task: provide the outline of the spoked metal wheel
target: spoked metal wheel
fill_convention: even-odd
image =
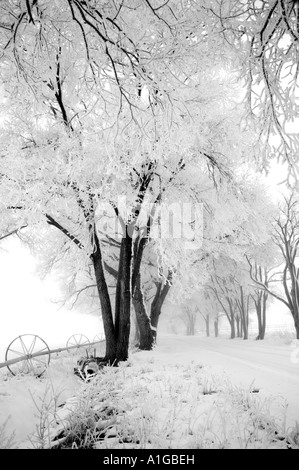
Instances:
[[[104,334],[100,333],[101,334],[97,334],[94,338],[93,340],[94,344],[95,342],[99,342],[104,341],[104,338],[105,340]]]
[[[73,334],[68,340],[66,344],[66,345],[68,352],[75,352],[80,348],[89,348],[90,346],[90,342],[88,338],[84,335],[82,334]]]
[[[105,354],[105,337],[103,333],[100,333],[96,335],[93,340],[93,349],[91,352],[91,353],[94,357],[99,356],[104,356]]]
[[[50,362],[50,350],[47,344],[43,339],[36,335],[30,334],[25,334],[19,336],[12,341],[6,350],[5,361],[11,361],[12,363],[6,366],[13,375],[22,374],[28,374],[30,373],[39,377],[44,373]]]

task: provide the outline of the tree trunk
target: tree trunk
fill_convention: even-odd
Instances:
[[[235,322],[233,317],[231,320],[231,325],[230,323],[231,329],[231,339],[234,339],[236,337],[235,326]]]
[[[246,340],[248,339],[248,327],[249,317],[248,313],[249,309],[249,296],[247,296],[247,300],[245,304],[244,290],[243,292],[243,286],[240,286],[240,298],[237,302],[237,304],[240,314],[242,328],[243,334],[243,339]]]
[[[141,278],[140,273],[137,273],[135,281],[135,287],[133,297],[133,304],[135,311],[137,321],[137,325],[139,330],[139,342],[138,347],[142,350],[150,350],[153,348],[154,340],[153,330],[152,329],[150,319],[147,313],[143,293],[141,287]]]
[[[244,303],[244,332],[243,339],[246,340],[248,339],[249,325],[249,295],[247,298],[246,306]]]
[[[256,301],[254,299],[256,311],[258,323],[258,335],[256,339],[257,340],[263,340],[265,336],[266,322],[266,309],[267,293],[263,292],[260,292]]]
[[[116,359],[116,344],[115,331],[113,321],[112,311],[110,299],[107,284],[105,278],[103,269],[101,252],[99,246],[91,256],[93,264],[98,292],[100,300],[102,315],[104,329],[106,341],[106,348],[105,359],[112,365]]]
[[[227,303],[228,301],[230,315],[228,316],[227,314],[227,318],[228,317],[231,329],[231,339],[234,339],[236,335],[235,326],[235,311],[232,302],[228,296],[227,298]]]
[[[262,322],[261,335],[260,339],[262,340],[265,338],[266,324],[266,318],[267,302],[268,294],[265,292],[263,292],[262,312]]]
[[[156,342],[157,338],[157,331],[159,319],[161,312],[159,301],[155,302],[153,301],[151,305],[151,311],[150,318],[153,334],[154,342]]]
[[[194,336],[195,334],[195,326],[193,322],[188,322],[186,326],[186,335],[189,336]]]
[[[191,315],[190,320],[190,335],[194,336],[195,335],[195,331],[196,317],[193,315]]]
[[[128,235],[129,231],[128,230],[123,238],[121,244],[119,262],[118,276],[116,289],[115,310],[115,325],[116,347],[116,361],[126,361],[128,357],[130,328],[130,317],[131,295],[131,273],[132,251],[132,239],[130,235]]]
[[[162,307],[168,293],[170,289],[171,285],[172,274],[169,272],[166,282],[162,288],[162,282],[156,284],[157,289],[155,296],[151,305],[150,322],[152,327],[152,333],[155,342],[157,338],[157,331],[159,319],[161,312]]]
[[[132,339],[133,343],[135,347],[139,347],[140,341],[140,332],[137,320],[136,311],[135,313],[135,308],[133,308],[133,312],[131,312],[131,333],[132,331],[132,322],[134,326],[134,336]],[[133,301],[132,303],[134,303]]]
[[[291,312],[294,320],[294,324],[296,333],[296,339],[299,339],[299,313],[298,311],[292,310]]]
[[[206,319],[205,317],[206,332],[206,336],[209,337],[210,335],[210,322],[209,315],[207,315]]]
[[[256,301],[255,300],[255,305],[257,317],[258,323],[258,335],[255,340],[259,340],[263,339],[262,336],[262,319],[261,304],[261,300],[260,295]]]
[[[219,334],[219,324],[218,320],[214,320],[214,336],[217,338]]]
[[[235,317],[236,322],[237,336],[237,337],[241,337],[240,324],[240,317],[238,316]]]

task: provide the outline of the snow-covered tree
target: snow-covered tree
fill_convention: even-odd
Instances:
[[[209,290],[204,287],[202,289],[195,293],[191,299],[193,304],[195,304],[194,310],[196,311],[203,320],[205,325],[206,336],[210,336],[210,327],[212,321],[214,324],[214,332],[216,337],[219,334],[217,329],[219,317],[219,312],[217,308],[217,303],[211,294]]]
[[[287,306],[293,318],[297,338],[299,339],[299,290],[298,281],[299,277],[298,258],[299,232],[298,207],[298,194],[292,191],[289,195],[284,198],[284,202],[280,207],[280,213],[273,223],[274,227],[273,240],[280,252],[280,261],[279,270],[276,269],[272,275],[272,282],[279,283],[282,288],[282,293],[269,283],[269,278],[264,279],[259,277],[250,259],[248,259],[251,269],[251,276],[257,286],[263,288],[265,292],[269,294]]]
[[[255,130],[243,122],[244,108],[239,102],[240,88],[234,79],[234,57],[215,29],[215,16],[200,2],[115,1],[111,2],[71,0],[58,2],[10,0],[1,6],[0,41],[0,74],[4,92],[3,109],[5,113],[1,134],[1,216],[17,219],[20,225],[32,226],[41,251],[45,244],[46,224],[60,235],[52,254],[52,262],[64,255],[71,257],[75,273],[92,270],[99,297],[106,339],[106,359],[111,362],[127,359],[130,328],[131,297],[137,290],[145,248],[153,234],[155,217],[161,205],[202,203],[205,210],[204,249],[186,254],[185,244],[171,237],[160,237],[155,245],[166,280],[170,271],[180,289],[171,289],[177,294],[194,290],[196,269],[190,270],[189,262],[200,270],[202,260],[219,244],[218,254],[237,243],[243,246],[252,242],[263,243],[264,234],[251,201],[246,200],[246,183],[238,180],[237,170],[248,158],[253,162],[259,158]],[[108,261],[107,235],[119,240],[114,309],[103,262]],[[113,224],[113,230],[102,222],[107,213]],[[194,230],[195,243],[202,238],[202,232]],[[144,222],[141,215],[144,210],[147,216]]]
[[[289,174],[289,182],[296,182],[298,178],[298,151],[299,145],[298,136],[294,124],[298,114],[298,57],[299,5],[297,0],[267,0],[263,1],[249,0],[222,0],[218,2],[208,0],[204,3],[215,19],[219,33],[223,35],[223,40],[235,50],[239,66],[235,69],[243,84],[247,99],[249,119],[255,120],[260,130],[260,140],[263,144],[265,150],[261,164],[267,169],[271,158],[276,158],[288,164]]]
[[[196,311],[194,307],[187,304],[185,304],[182,309],[182,312],[180,316],[181,319],[185,325],[186,329],[186,335],[189,336],[194,336],[196,331],[195,330],[196,325],[198,316]]]
[[[130,323],[131,291],[137,278],[144,248],[151,226],[152,217],[148,221],[145,236],[138,236],[138,217],[147,195],[156,206],[171,191],[171,199],[179,197],[186,172],[193,175],[193,186],[199,173],[207,169],[215,180],[228,174],[225,153],[231,154],[232,147],[228,134],[234,142],[234,159],[246,145],[236,131],[239,126],[239,115],[236,109],[226,109],[222,94],[229,81],[221,84],[216,76],[206,74],[221,56],[218,47],[210,47],[213,38],[206,35],[208,18],[205,11],[196,3],[170,1],[159,6],[150,2],[96,2],[92,1],[28,2],[20,1],[1,4],[0,45],[2,54],[0,67],[6,114],[2,135],[1,196],[2,212],[10,211],[23,223],[38,227],[41,235],[44,222],[61,232],[68,242],[65,251],[78,258],[77,267],[92,264],[100,301],[106,339],[106,359],[111,362],[127,358]],[[122,231],[115,298],[114,313],[104,271],[101,238],[97,228],[103,213],[103,205],[111,204]],[[139,261],[132,272],[133,242]],[[119,196],[126,197],[126,207],[121,207]],[[75,256],[75,247],[81,254]]]
[[[212,292],[217,301],[219,306],[226,316],[231,329],[231,338],[242,335],[244,339],[248,339],[249,312],[252,301],[260,294],[252,285],[247,262],[248,254],[262,252],[271,241],[271,221],[275,211],[275,206],[267,199],[266,195],[260,192],[261,187],[258,183],[256,186],[250,184],[250,179],[247,183],[243,180],[244,185],[238,195],[234,209],[235,217],[231,220],[235,225],[230,227],[229,223],[225,225],[224,235],[218,237],[220,248],[212,253],[210,271],[210,280],[207,284],[207,288]],[[270,256],[270,249],[265,252]]]

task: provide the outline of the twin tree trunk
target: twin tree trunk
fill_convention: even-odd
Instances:
[[[141,276],[139,272],[136,278],[133,293],[133,304],[136,316],[138,331],[139,329],[139,343],[138,347],[142,350],[151,350],[156,342],[157,336],[157,329],[162,307],[171,285],[167,282],[164,286],[162,282],[156,282],[156,292],[151,305],[150,315],[148,315],[142,290],[141,283]],[[170,283],[170,274],[168,279]]]
[[[117,207],[114,208],[117,216],[121,222],[123,230],[123,235],[120,246],[118,269],[115,273],[116,281],[116,291],[114,317],[114,322],[108,289],[104,274],[103,265],[99,240],[96,231],[96,227],[91,224],[89,226],[95,246],[94,252],[91,256],[95,273],[98,292],[100,299],[106,342],[106,349],[105,360],[112,364],[116,364],[120,361],[126,361],[128,357],[130,329],[131,297],[134,288],[136,276],[140,273],[140,269],[144,248],[148,238],[142,238],[138,237],[134,244],[134,255],[133,252],[133,235],[140,210],[148,187],[153,177],[155,165],[154,162],[149,162],[146,166],[146,171],[140,178],[140,184],[136,200],[136,204],[134,209],[128,219],[127,224],[121,218]],[[151,227],[151,217],[149,217],[147,225],[147,236]]]
[[[98,239],[96,236],[96,248],[91,257],[93,263],[97,287],[101,305],[102,314],[104,329],[106,340],[106,349],[105,360],[111,364],[116,364],[120,361],[125,361],[128,357],[130,326],[131,284],[130,286],[131,278],[132,246],[132,238],[126,234],[121,242],[118,273],[117,280],[115,305],[114,322],[113,318],[110,298],[104,272],[101,252]]]
[[[128,238],[122,240],[120,248],[119,263],[118,271],[104,263],[106,270],[117,280],[116,290],[115,313],[114,324],[110,307],[105,309],[106,303],[109,307],[109,302],[101,302],[103,312],[103,319],[106,338],[110,337],[111,349],[116,348],[116,356],[118,360],[126,360],[128,353],[130,326],[130,317],[131,295],[136,316],[138,347],[143,350],[151,350],[156,340],[158,323],[161,312],[162,306],[171,286],[171,273],[169,273],[165,286],[162,282],[156,282],[156,292],[151,307],[150,315],[148,314],[142,289],[141,280],[140,266],[144,248],[146,243],[145,239],[136,239],[134,245],[134,253],[132,256],[132,238]],[[105,297],[103,288],[99,288],[103,283],[98,272],[102,266],[100,262],[100,267],[95,271],[100,298]],[[110,362],[113,355],[108,350],[106,354]],[[97,259],[94,253],[93,259]],[[103,276],[103,272],[99,273]]]

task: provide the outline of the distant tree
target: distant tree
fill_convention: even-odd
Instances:
[[[248,339],[249,317],[250,298],[250,294],[248,293],[243,285],[239,285],[237,290],[238,294],[238,296],[236,292],[236,304],[239,311],[241,324],[242,328],[242,335],[244,340]]]
[[[228,279],[221,278],[217,274],[213,274],[209,288],[213,293],[226,317],[230,326],[230,338],[233,339],[236,337],[236,314],[237,306],[235,300],[233,296],[232,281],[232,276]]]
[[[205,324],[206,336],[209,337],[210,335],[210,325],[213,321],[214,329],[214,334],[216,338],[218,336],[219,328],[218,324],[219,322],[219,313],[217,307],[217,302],[214,297],[209,290],[203,287],[202,291],[198,291],[200,292],[194,296],[194,302],[196,302],[196,309],[203,319]]]
[[[235,316],[236,330],[236,335],[238,338],[242,338],[243,334],[243,326],[241,320],[240,311],[239,313],[238,308],[235,312]]]
[[[267,278],[261,279],[255,269],[249,258],[248,261],[250,264],[250,272],[252,280],[266,292],[287,306],[293,317],[297,340],[299,337],[299,275],[298,256],[299,234],[299,224],[298,213],[299,209],[298,196],[293,191],[290,195],[284,198],[284,204],[280,206],[280,215],[274,222],[274,227],[273,240],[281,252],[282,266],[282,272],[276,273],[276,281],[279,279],[284,292],[284,296],[277,292],[270,286]]]
[[[209,286],[210,291],[212,291],[219,305],[225,314],[230,325],[231,331],[231,338],[237,337],[241,337],[245,340],[248,339],[249,327],[249,315],[253,300],[254,290],[252,286],[246,263],[245,261],[239,261],[238,263],[234,260],[223,257],[214,264],[214,269]]]
[[[266,328],[266,318],[268,294],[267,290],[261,289],[255,289],[255,293],[251,295],[255,306],[257,316],[258,324],[258,334],[256,338],[258,340],[263,340],[265,336]],[[256,279],[267,287],[269,286],[269,271],[267,268],[260,266],[255,262],[251,267],[254,279]]]
[[[226,314],[219,312],[219,303],[215,295],[211,289],[209,289],[209,284],[205,284],[203,288],[203,302],[200,300],[198,304],[198,297],[196,294],[196,299],[197,307],[201,314],[205,322],[206,330],[206,335],[209,336],[211,332],[210,325],[212,322],[213,326],[214,337],[218,338],[219,334],[219,328],[220,318]]]
[[[202,305],[200,310],[198,306],[196,306],[196,310],[200,315],[203,318],[205,327],[206,336],[209,337],[210,335],[210,323],[211,319],[210,317],[210,313],[209,311],[205,311],[203,314]]]
[[[219,313],[215,316],[214,321],[214,336],[217,338],[219,335]]]
[[[184,323],[186,327],[186,335],[190,336],[194,336],[195,334],[195,328],[197,321],[197,316],[196,311],[195,309],[188,305],[184,305],[183,308],[183,312],[180,316]]]
[[[209,313],[204,314],[206,315],[202,315],[203,318],[205,323],[206,331],[206,336],[209,337],[210,335],[210,317]]]

